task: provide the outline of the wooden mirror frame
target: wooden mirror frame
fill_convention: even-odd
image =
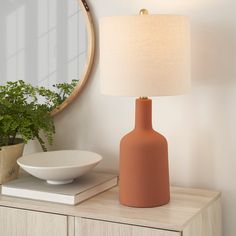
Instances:
[[[94,59],[95,47],[95,39],[94,26],[92,17],[89,6],[88,5],[86,1],[87,0],[77,0],[77,1],[81,8],[83,12],[86,19],[87,33],[88,38],[87,53],[87,59],[85,63],[84,70],[82,75],[79,79],[78,83],[71,94],[70,95],[64,102],[51,111],[51,115],[54,116],[66,108],[69,104],[73,102],[80,92],[84,86],[90,74],[92,67]]]

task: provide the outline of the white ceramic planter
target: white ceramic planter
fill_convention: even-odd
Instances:
[[[19,170],[19,167],[17,163],[17,159],[22,156],[24,147],[24,143],[20,143],[18,144],[0,147],[0,184],[2,184],[14,179],[17,178]]]

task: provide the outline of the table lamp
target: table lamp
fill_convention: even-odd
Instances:
[[[101,92],[106,95],[127,96],[139,97],[136,99],[135,122],[135,128],[121,139],[120,147],[119,186],[120,190],[119,193],[120,203],[127,206],[136,207],[153,207],[163,205],[168,203],[170,199],[170,195],[168,161],[168,148],[166,138],[152,128],[152,102],[149,96],[165,96],[182,94],[186,92],[190,85],[190,42],[189,23],[187,17],[176,15],[149,15],[147,9],[142,9],[139,14],[132,16],[125,16],[105,17],[100,20],[100,66]]]

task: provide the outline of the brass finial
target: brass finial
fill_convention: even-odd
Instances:
[[[149,13],[147,9],[141,9],[139,13],[141,15],[148,15]]]

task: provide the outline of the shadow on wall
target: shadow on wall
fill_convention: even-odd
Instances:
[[[191,141],[189,143],[191,149],[189,166],[191,170],[190,178],[192,183],[197,183],[195,185],[209,187],[209,183],[213,188],[218,181],[220,165],[223,155],[226,159],[233,153],[229,154],[229,145],[234,146],[235,139],[232,139],[232,133],[236,131],[232,129],[235,125],[230,118],[232,115],[232,94],[235,93],[234,88],[236,84],[236,29],[227,24],[205,23],[193,22],[192,27],[192,75],[193,91],[188,97],[188,107],[189,125]]]
[[[236,31],[235,27],[228,25],[221,25],[213,23],[212,24],[204,22],[202,23],[197,23],[193,22],[192,27],[192,77],[193,83],[198,83],[212,86],[222,84],[230,84],[236,82]]]

